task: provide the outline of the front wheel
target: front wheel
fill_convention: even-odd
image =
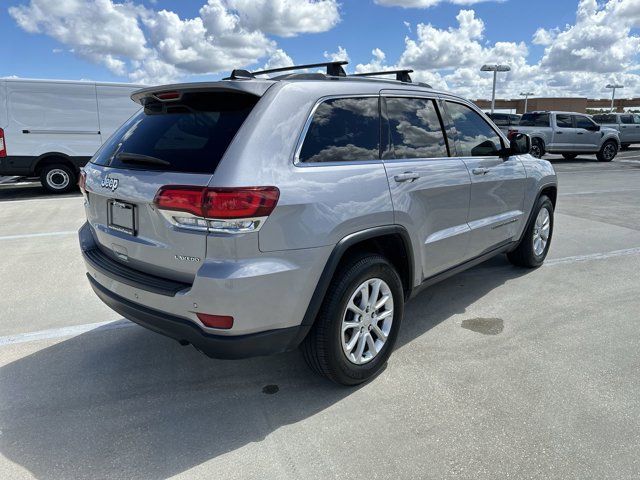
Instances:
[[[514,265],[530,268],[536,268],[542,265],[547,255],[549,249],[553,231],[554,219],[554,209],[551,200],[546,196],[542,195],[538,200],[534,209],[532,219],[527,227],[519,244],[516,249],[506,255]]]
[[[545,155],[545,150],[543,142],[539,139],[537,138],[532,139],[530,154],[536,158],[541,158]]]
[[[612,140],[609,140],[604,143],[600,150],[597,154],[598,161],[605,162],[609,162],[613,160],[617,154],[618,150],[618,146],[616,142]]]
[[[76,175],[73,169],[63,164],[51,164],[43,167],[40,176],[41,183],[45,189],[52,193],[65,193],[71,191],[76,185]]]
[[[395,269],[384,257],[374,254],[367,254],[353,259],[338,271],[327,293],[317,318],[302,347],[305,360],[313,370],[337,383],[345,385],[355,385],[366,381],[381,371],[393,349],[403,315],[404,301],[402,283]]]

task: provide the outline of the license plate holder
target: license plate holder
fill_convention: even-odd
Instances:
[[[109,200],[107,208],[108,210],[108,227],[115,230],[134,236],[136,235],[136,210],[135,205],[117,200]]]

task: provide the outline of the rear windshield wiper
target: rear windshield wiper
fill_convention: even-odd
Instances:
[[[153,165],[167,166],[171,165],[170,162],[156,157],[139,154],[132,153],[128,152],[121,152],[116,155],[116,159],[124,163],[150,164]]]

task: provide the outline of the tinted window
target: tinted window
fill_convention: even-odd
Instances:
[[[557,127],[562,128],[573,128],[573,123],[572,116],[567,114],[557,114],[556,117],[556,123]]]
[[[158,102],[149,104],[139,113],[135,115],[119,128],[97,153],[93,160],[96,164],[120,168],[202,173],[213,173],[234,136],[258,100],[254,95],[204,92],[197,93],[185,94],[179,102]],[[157,163],[126,160],[126,154],[134,154],[159,159]]]
[[[368,97],[366,98],[344,98],[327,100],[319,105],[315,111],[300,152],[299,159],[306,162],[329,162],[379,159],[379,125],[378,97]]]
[[[386,102],[389,125],[395,158],[435,158],[448,156],[444,135],[434,102],[432,100],[405,98],[387,98]]]
[[[458,153],[461,156],[490,156],[497,155],[497,153],[502,147],[501,139],[495,131],[483,118],[470,108],[464,105],[447,101],[447,109],[456,129],[459,150]]]
[[[592,117],[594,121],[600,124],[613,124],[617,123],[616,116],[611,114],[597,114]]]
[[[633,124],[634,122],[634,116],[629,114],[625,114],[627,115],[621,115],[620,117],[621,123],[626,124]]]
[[[548,113],[524,113],[519,122],[519,125],[524,126],[531,126],[546,127],[550,126],[550,118]]]
[[[510,124],[509,116],[504,114],[492,114],[494,115],[490,115],[490,117],[497,126],[509,126]]]
[[[575,116],[576,122],[576,128],[587,129],[592,128],[595,126],[593,121],[592,120],[585,116]]]
[[[521,117],[522,116],[514,114],[509,116],[510,120],[510,125],[518,125],[519,122]]]
[[[636,124],[640,124],[640,115],[634,115],[634,123]]]

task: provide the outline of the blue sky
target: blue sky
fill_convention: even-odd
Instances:
[[[248,7],[250,0],[132,0],[126,3],[109,0],[5,0],[0,24],[5,46],[0,67],[0,76],[156,82],[172,80],[196,80],[221,77],[228,69],[235,67],[261,67],[268,63],[278,66],[292,60],[297,63],[322,62],[325,52],[330,56],[342,47],[350,59],[349,69],[362,71],[377,66],[415,66],[417,77],[470,96],[482,96],[486,88],[486,74],[476,73],[479,63],[496,60],[512,64],[512,71],[501,80],[499,90],[540,88],[540,83],[559,94],[599,94],[594,82],[623,81],[633,89],[637,87],[640,8],[638,0],[535,0],[483,1],[425,0],[319,0],[326,8],[322,11],[301,11],[287,20],[281,16],[270,22],[259,13],[248,11],[259,4],[290,9],[316,0],[256,0]],[[220,15],[205,15],[202,10],[207,1],[226,14],[242,19],[231,33],[246,45],[228,47],[229,38],[218,41],[219,27],[213,24]],[[190,40],[191,34],[175,30],[186,28],[191,20],[201,18],[207,30],[202,40]],[[405,8],[383,4],[414,5],[421,2],[437,4],[428,8]],[[374,47],[385,52],[376,65],[370,64]],[[464,10],[470,26],[463,28],[457,17]],[[616,57],[604,67],[599,59],[614,52]],[[591,38],[594,29],[603,30],[601,38]],[[417,32],[420,24],[429,26],[422,36]],[[121,19],[131,20],[120,32]],[[451,40],[447,42],[444,35],[452,30]],[[451,44],[459,45],[460,51],[450,50]],[[413,49],[409,48],[406,38],[414,42]],[[464,52],[477,52],[468,59]],[[96,17],[87,21],[87,12]],[[577,20],[579,8],[584,14]],[[172,15],[157,14],[164,10]]]

